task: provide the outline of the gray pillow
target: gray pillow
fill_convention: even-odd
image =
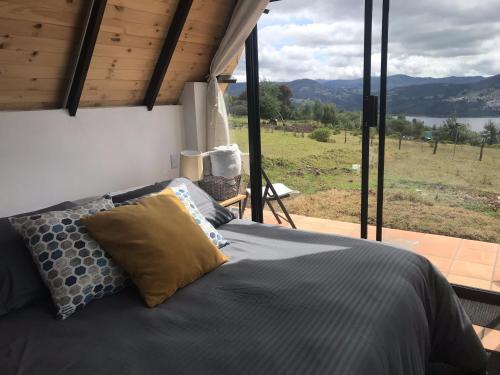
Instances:
[[[229,210],[217,203],[212,197],[199,187],[197,186],[191,181],[185,178],[180,177],[169,181],[164,181],[157,184],[161,187],[160,190],[170,186],[179,186],[183,184],[187,187],[189,193],[197,208],[206,219],[209,222],[216,228],[231,221],[237,217]]]
[[[48,288],[56,306],[58,318],[64,319],[80,309],[93,300],[115,292],[123,288],[127,280],[122,270],[88,233],[80,219],[85,216],[92,215],[100,211],[114,208],[111,199],[100,198],[97,200],[70,210],[50,212],[28,216],[9,218],[12,225],[23,237],[39,270],[42,279]]]
[[[115,205],[127,204],[136,201],[136,200],[158,192],[166,188],[165,187],[186,185],[188,191],[196,206],[207,221],[215,227],[222,225],[236,218],[234,214],[229,210],[223,207],[219,204],[207,193],[188,179],[180,177],[172,180],[168,180],[143,187],[118,195],[113,195],[112,198]]]
[[[7,314],[9,312],[14,311],[39,300],[50,297],[48,291],[42,281],[30,254],[21,236],[17,233],[9,222],[8,218],[0,218],[0,316]],[[59,211],[76,207],[74,203],[67,201],[41,210],[17,215],[16,216],[25,216],[52,211]]]

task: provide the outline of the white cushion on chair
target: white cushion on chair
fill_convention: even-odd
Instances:
[[[285,197],[289,195],[295,194],[299,194],[300,192],[296,190],[293,190],[289,188],[285,185],[281,183],[274,183],[276,184],[272,184],[279,198]],[[268,197],[273,198],[274,198],[273,192],[269,188],[268,190]],[[262,191],[262,195],[264,195],[265,190],[265,186],[263,186]],[[251,191],[248,187],[247,191],[250,196],[251,192]]]

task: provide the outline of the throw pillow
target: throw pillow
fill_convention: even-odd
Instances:
[[[199,225],[205,234],[219,249],[229,244],[229,242],[215,229],[213,225],[209,223],[201,213],[193,201],[189,192],[186,185],[182,184],[177,186],[173,186],[163,191],[171,189],[176,195],[188,210],[195,221],[197,225]],[[164,193],[162,191],[160,194]]]
[[[16,231],[9,222],[9,217],[0,218],[0,316],[12,311],[16,310],[41,299],[49,298],[49,292],[41,279],[36,267],[22,237]],[[29,216],[44,212],[74,208],[77,206],[70,202],[63,202],[63,203],[34,212],[23,213],[15,216]]]
[[[82,217],[113,208],[113,204],[110,199],[100,198],[80,207],[63,211],[56,211],[21,217],[10,217],[10,221],[18,233],[22,235],[44,282],[49,289],[57,311],[57,318],[64,319],[83,307],[93,300],[115,292],[125,286],[126,278],[122,270],[87,232],[81,221]]]
[[[111,255],[116,261],[129,275],[141,294],[147,306],[153,307],[161,303],[181,288],[222,264],[228,259],[206,236],[203,231],[196,223],[185,207],[176,196],[172,190],[143,199],[131,205],[122,206],[81,219],[88,230]]]

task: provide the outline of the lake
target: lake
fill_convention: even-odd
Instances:
[[[457,123],[466,123],[470,125],[471,130],[478,131],[482,131],[485,123],[490,120],[500,125],[500,117],[492,118],[481,118],[466,117],[462,118],[457,118]],[[406,116],[406,119],[410,121],[415,118],[416,119],[424,122],[426,126],[431,126],[435,125],[440,127],[447,118],[432,117],[414,116]]]

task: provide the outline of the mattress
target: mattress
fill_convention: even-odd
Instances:
[[[486,368],[486,354],[455,294],[443,276],[424,258],[410,252],[370,241],[299,231],[240,220],[235,220],[218,228],[231,243],[222,250],[231,258],[229,262],[184,288],[157,308],[148,309],[132,287],[112,296],[95,301],[65,321],[55,320],[48,300],[0,318],[0,375],[49,374],[54,375],[125,374],[325,374],[422,375],[427,373],[432,362],[442,362],[470,372]]]

